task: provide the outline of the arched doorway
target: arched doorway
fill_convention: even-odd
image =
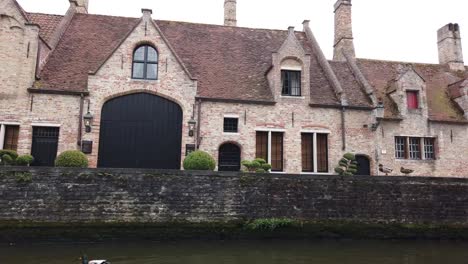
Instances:
[[[119,97],[112,99],[105,103],[102,109],[100,133],[98,163],[98,167],[119,168],[145,168],[168,169],[180,169],[182,129],[182,110],[179,105],[167,99],[155,95],[144,93],[137,93]]]
[[[368,157],[364,155],[356,155],[356,160],[358,164],[358,170],[356,174],[356,175],[363,176],[370,176],[371,174],[370,161]]]
[[[231,143],[226,143],[222,145],[221,145],[219,149],[218,163],[218,170],[221,171],[240,171],[241,165],[241,154],[240,147],[235,144]]]

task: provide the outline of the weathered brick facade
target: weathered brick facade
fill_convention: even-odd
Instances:
[[[467,76],[460,47],[460,29],[458,25],[447,26],[439,30],[439,37],[445,34],[454,37],[439,43],[440,65],[363,60],[355,58],[351,22],[351,1],[339,0],[336,5],[335,17],[336,21],[334,62],[326,60],[306,22],[302,33],[291,28],[287,31],[235,28],[235,1],[226,1],[228,27],[152,20],[151,10],[143,10],[142,19],[110,17],[87,14],[88,1],[73,1],[66,15],[62,17],[25,13],[14,0],[5,0],[0,5],[0,125],[19,125],[18,152],[23,155],[31,152],[33,126],[60,126],[58,153],[71,149],[79,149],[81,140],[93,141],[92,153],[88,155],[92,167],[98,166],[101,109],[108,100],[129,94],[148,93],[169,99],[179,105],[183,111],[181,160],[185,157],[186,145],[194,145],[218,158],[220,145],[232,142],[241,148],[241,160],[254,159],[256,155],[256,131],[283,132],[283,172],[299,173],[303,171],[301,133],[322,133],[328,135],[328,174],[332,174],[334,167],[345,152],[352,152],[368,157],[372,175],[382,175],[377,166],[382,164],[395,170],[389,175],[400,175],[400,167],[415,169],[414,175],[437,176],[468,176],[468,162],[464,158],[468,153],[468,97],[466,81]],[[158,80],[137,80],[132,78],[132,63],[135,49],[143,44],[152,45],[158,52]],[[421,138],[420,160],[396,158],[395,137]],[[301,96],[284,96],[281,70],[301,71]],[[224,117],[238,117],[238,133],[223,133]],[[81,119],[88,109],[94,116],[91,132],[87,133]],[[407,109],[407,91],[417,93],[418,109]],[[424,148],[424,138],[434,140],[434,160],[424,158],[425,153],[433,150]],[[197,123],[194,136],[189,136],[189,122],[193,118]],[[378,115],[377,100],[384,105],[384,115]]]

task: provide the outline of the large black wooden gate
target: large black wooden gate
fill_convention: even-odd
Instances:
[[[33,127],[33,133],[31,154],[34,158],[33,166],[54,166],[55,158],[56,160],[58,146],[59,128],[57,127]]]
[[[138,93],[124,96],[113,99],[105,103],[102,110],[101,119],[98,164],[99,167],[119,168],[146,168],[169,169],[180,169],[182,126],[182,109],[175,103],[159,96],[143,93]]]

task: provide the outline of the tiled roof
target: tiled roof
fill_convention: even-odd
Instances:
[[[63,16],[59,15],[55,15],[36,13],[28,13],[28,16],[31,22],[40,25],[40,35],[45,42],[49,43],[49,42],[56,29],[63,17]]]
[[[198,96],[206,98],[273,102],[273,98],[266,75],[272,65],[272,54],[278,50],[287,37],[288,31],[247,28],[165,21],[156,21],[156,23],[192,76],[198,79]],[[73,20],[46,64],[35,87],[53,90],[81,92],[87,90],[88,73],[97,69],[111,54],[140,21],[140,19],[97,15],[75,14]],[[426,80],[429,111],[432,120],[465,121],[460,110],[455,107],[448,93],[448,86],[468,76],[451,73],[446,66],[426,64],[413,64],[414,69]],[[398,110],[387,94],[387,86],[398,77],[398,69],[409,63],[358,59],[358,65],[369,82],[376,90],[376,96],[385,102],[387,118],[399,118]],[[296,36],[302,44],[305,51],[311,55],[311,104],[340,105],[333,89],[303,32],[296,32]],[[372,107],[372,103],[356,79],[347,62],[329,61],[331,66],[343,88],[350,106]],[[51,30],[41,33],[49,36],[56,18],[45,18],[43,14],[31,14],[41,24],[48,24],[44,28]]]
[[[358,59],[358,63],[363,73],[366,77],[371,85],[377,90],[377,97],[383,100],[386,108],[386,117],[391,118],[397,118],[399,114],[393,102],[387,95],[387,86],[398,77],[400,68],[404,67],[410,63],[414,69],[426,82],[426,93],[428,101],[429,114],[430,120],[447,121],[466,121],[463,116],[463,113],[455,106],[450,97],[448,90],[449,85],[468,77],[468,68],[466,73],[454,73],[450,71],[447,66],[443,65],[385,61],[362,59]]]
[[[40,75],[41,80],[35,83],[35,88],[42,88],[50,90],[70,91],[77,92],[86,91],[89,71],[96,69],[120,43],[123,38],[135,27],[139,19],[133,18],[116,17],[95,15],[75,14],[71,23],[63,35],[56,48],[50,56]]]

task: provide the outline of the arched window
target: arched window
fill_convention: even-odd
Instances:
[[[158,54],[155,48],[148,45],[144,45],[139,47],[134,51],[133,58],[132,79],[141,79],[156,80],[158,77]]]

